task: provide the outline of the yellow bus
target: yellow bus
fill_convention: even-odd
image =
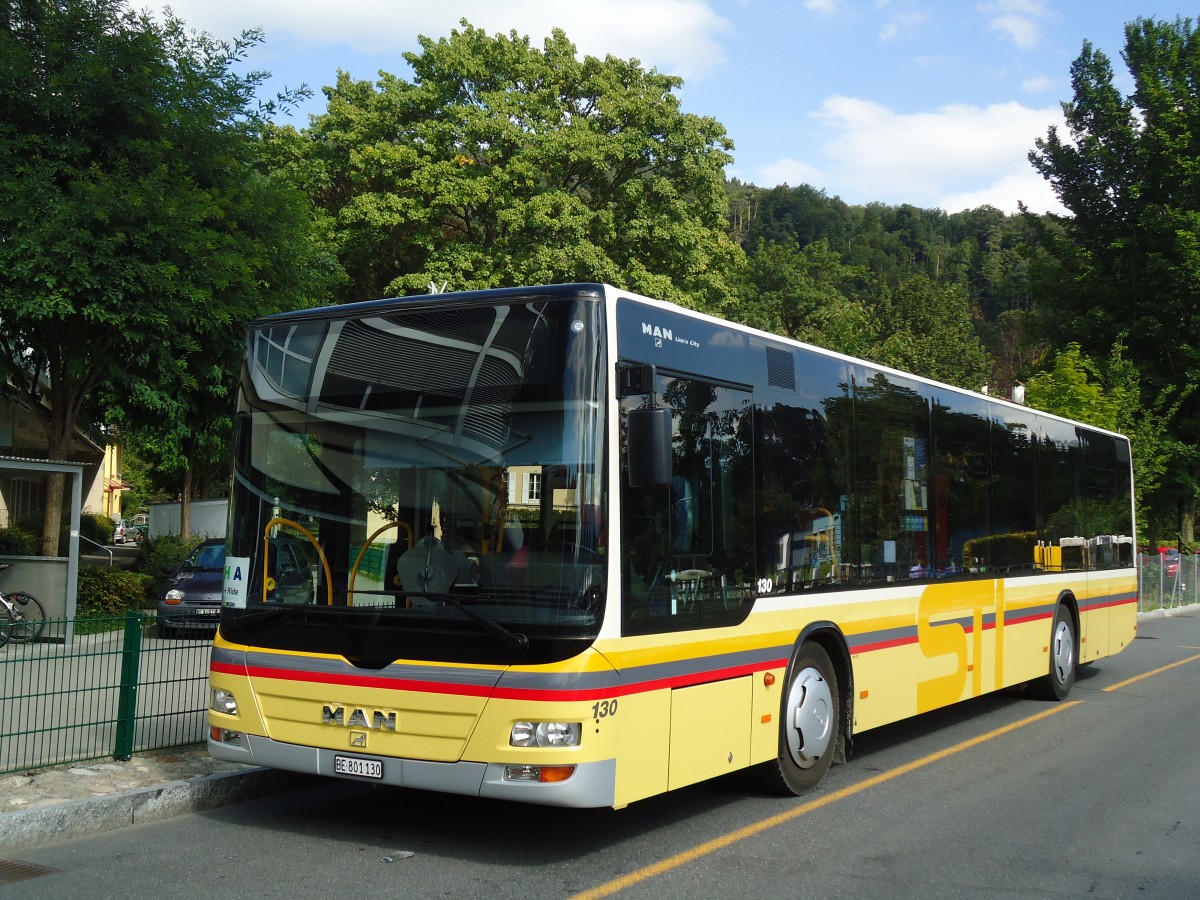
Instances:
[[[208,750],[221,759],[371,782],[558,806],[615,807],[740,769],[784,793],[811,790],[859,733],[1002,688],[1020,685],[1050,699],[1066,697],[1078,667],[1119,651],[1134,638],[1137,606],[1130,448],[1122,436],[764,333],[601,284],[576,284],[444,294],[358,303],[263,318],[249,329],[239,401],[223,607],[212,656]]]

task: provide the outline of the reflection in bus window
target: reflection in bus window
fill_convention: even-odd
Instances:
[[[669,484],[634,489],[625,480],[626,508],[624,539],[629,550],[623,569],[623,587],[628,600],[622,629],[627,633],[652,633],[734,624],[747,616],[753,594],[750,541],[753,533],[752,506],[744,491],[739,495],[736,485],[753,477],[746,439],[753,425],[746,393],[690,379],[664,377],[658,387],[662,401],[672,409],[672,474]],[[626,409],[636,408],[643,398],[628,398]]]

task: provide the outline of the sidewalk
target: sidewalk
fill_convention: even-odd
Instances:
[[[152,822],[226,805],[288,789],[298,778],[285,772],[246,766],[212,759],[201,746],[136,755],[126,763],[108,759],[0,776],[0,846],[5,854],[16,848],[35,846],[130,825]]]

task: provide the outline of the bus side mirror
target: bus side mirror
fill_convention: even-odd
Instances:
[[[671,484],[672,470],[672,417],[670,408],[634,409],[627,414],[627,461],[630,486],[636,488],[665,486]]]

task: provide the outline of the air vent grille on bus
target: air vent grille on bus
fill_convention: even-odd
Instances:
[[[766,355],[769,385],[789,390],[795,390],[795,371],[793,354],[789,351],[771,347],[765,347]]]

